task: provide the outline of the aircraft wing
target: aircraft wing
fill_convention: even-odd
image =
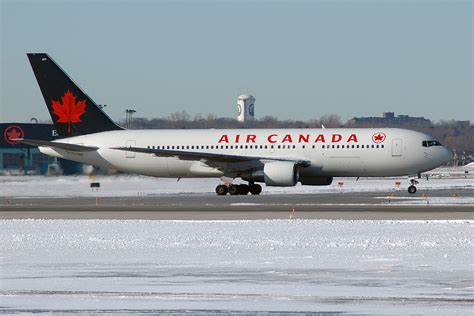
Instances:
[[[223,163],[233,163],[257,161],[290,161],[302,167],[306,167],[310,166],[310,161],[294,158],[280,158],[276,157],[254,156],[235,155],[203,152],[197,152],[174,150],[156,149],[136,147],[114,147],[113,149],[141,153],[153,154],[157,156],[166,157],[176,157],[183,160],[192,160],[199,161],[204,160],[208,162]]]
[[[43,147],[47,147],[61,149],[70,151],[83,152],[95,151],[99,149],[99,147],[91,146],[86,146],[74,144],[55,142],[41,140],[25,139],[20,138],[18,139],[10,139],[13,141],[18,141],[18,142],[34,146]]]

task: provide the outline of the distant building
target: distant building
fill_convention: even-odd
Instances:
[[[431,121],[423,117],[412,117],[408,115],[401,115],[395,116],[395,112],[384,112],[382,117],[355,117],[348,122],[352,125],[415,125],[413,124],[424,126],[431,125]]]

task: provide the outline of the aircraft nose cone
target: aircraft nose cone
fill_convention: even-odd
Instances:
[[[448,147],[444,147],[444,152],[445,150],[444,157],[444,161],[445,163],[450,161],[454,156],[454,152],[450,149]]]

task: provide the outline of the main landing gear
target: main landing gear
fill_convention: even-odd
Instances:
[[[415,194],[417,191],[417,189],[415,185],[419,183],[418,181],[414,179],[410,179],[410,186],[408,188],[408,193],[411,194]]]
[[[262,188],[260,184],[253,184],[246,185],[248,184],[239,184],[241,185],[231,184],[227,185],[223,184],[217,186],[215,191],[219,195],[225,195],[228,193],[231,195],[248,195],[246,194],[250,193],[253,195],[258,195],[262,192]]]

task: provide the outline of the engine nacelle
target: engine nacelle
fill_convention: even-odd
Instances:
[[[274,161],[276,162],[265,163],[263,170],[263,175],[264,181],[267,186],[278,186],[282,187],[289,186],[295,186],[298,181],[299,175],[299,171],[297,166],[293,162],[281,161]]]
[[[332,183],[333,179],[333,177],[315,177],[309,176],[311,177],[306,177],[300,176],[300,178],[299,179],[302,185],[303,185],[324,186],[329,185]]]

